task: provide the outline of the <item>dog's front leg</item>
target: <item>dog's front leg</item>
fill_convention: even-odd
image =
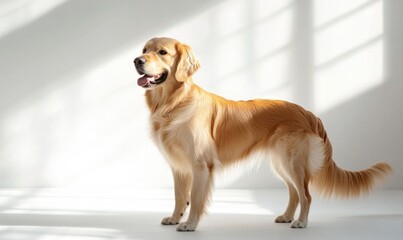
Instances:
[[[179,222],[183,215],[186,209],[189,204],[190,198],[189,193],[190,195],[190,187],[192,183],[192,179],[190,175],[188,174],[179,173],[173,170],[174,185],[175,193],[175,208],[173,212],[172,216],[164,218],[161,223],[161,224],[166,225],[174,225],[179,224]]]
[[[205,213],[206,204],[210,196],[213,183],[212,167],[210,167],[204,162],[197,162],[193,167],[193,180],[191,192],[191,203],[189,216],[186,222],[181,223],[177,228],[177,231],[194,231],[197,226],[201,216]]]

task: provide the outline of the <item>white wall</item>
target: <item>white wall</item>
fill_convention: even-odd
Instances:
[[[335,160],[340,166],[350,169],[364,168],[377,161],[388,161],[395,169],[395,174],[386,182],[386,187],[403,188],[402,163],[399,155],[403,140],[402,76],[403,36],[402,19],[403,1],[357,0],[352,1],[322,0],[280,0],[186,1],[106,0],[94,2],[89,0],[71,1],[3,0],[0,4],[0,122],[0,187],[74,187],[78,186],[111,187],[172,187],[169,168],[149,138],[148,114],[143,97],[144,90],[136,86],[137,75],[131,62],[140,52],[145,41],[154,36],[170,36],[192,45],[202,65],[195,77],[195,82],[208,90],[233,99],[264,98],[279,98],[296,102],[316,113],[324,122],[334,147]],[[277,187],[282,185],[265,166],[245,173],[234,170],[218,181],[221,187],[248,188]]]

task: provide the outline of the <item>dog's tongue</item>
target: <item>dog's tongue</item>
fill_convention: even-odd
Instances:
[[[142,87],[148,84],[149,82],[154,80],[155,78],[156,77],[150,76],[145,75],[141,77],[137,80],[138,86],[141,86]]]

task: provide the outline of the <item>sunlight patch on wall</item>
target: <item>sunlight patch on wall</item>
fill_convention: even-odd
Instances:
[[[238,0],[236,1],[224,1],[197,15],[168,29],[164,34],[168,36],[173,36],[186,43],[191,44],[201,64],[201,68],[194,78],[195,83],[213,92],[231,99],[246,99],[266,96],[272,93],[282,98],[288,98],[289,94],[282,94],[289,91],[278,91],[280,86],[286,85],[290,74],[284,70],[290,67],[291,58],[288,52],[292,40],[293,8],[293,0],[284,1],[280,0],[269,1],[259,0],[248,1]]]
[[[383,79],[383,5],[382,1],[356,1],[349,7],[342,1],[331,1],[325,6],[322,1],[315,1],[315,19],[314,23],[315,27],[314,46],[314,94],[316,111],[322,112],[370,89],[382,83]],[[327,17],[324,13],[328,13]]]
[[[364,44],[382,35],[383,29],[383,15],[382,2],[378,1],[368,6],[362,8],[350,15],[341,18],[334,22],[325,22],[316,26],[315,45],[315,65],[319,66],[328,62],[338,57],[343,54],[347,53],[361,47]],[[319,8],[317,12],[321,12]],[[344,1],[337,1],[342,3]]]
[[[289,76],[291,56],[288,51],[284,51],[278,53],[271,57],[265,58],[261,61],[257,63],[255,79],[252,79],[252,83],[254,87],[253,93],[254,92],[260,95],[267,95],[268,98],[281,98],[288,99],[292,98],[291,93],[291,89],[287,85],[290,75]],[[280,90],[285,87],[290,90],[286,95]]]
[[[293,17],[294,13],[293,10],[292,5],[287,5],[283,8],[279,9],[280,10],[271,14],[273,15],[267,15],[267,18],[260,18],[254,26],[253,39],[253,46],[255,54],[257,58],[263,58],[272,55],[288,46],[292,40],[293,29],[292,27],[294,19]]]
[[[269,1],[265,0],[255,0],[249,2],[254,2],[250,5],[253,13],[253,20],[256,21],[264,21],[273,16],[277,15],[286,9],[289,9],[292,4],[294,0],[273,0]]]
[[[214,7],[212,11],[209,13],[210,17],[214,20],[212,26],[215,31],[216,36],[220,38],[232,36],[238,32],[238,31],[242,31],[245,27],[249,27],[250,23],[249,18],[250,18],[249,11],[245,10],[249,7],[242,1],[226,1]]]
[[[329,108],[341,103],[382,83],[383,81],[383,54],[383,41],[380,40],[368,46],[362,51],[346,59],[339,63],[322,70],[318,69],[315,75],[315,82],[314,86],[315,90],[316,107],[318,111],[324,111]]]
[[[325,24],[327,24],[338,19],[343,19],[346,14],[351,13],[355,10],[360,8],[370,3],[376,2],[379,0],[352,0],[346,1],[328,0],[322,1],[324,0],[314,0],[313,9],[314,18],[315,20],[314,27],[317,28]]]
[[[50,1],[34,0],[2,0],[0,3],[0,37],[5,35],[39,18],[48,12],[60,5],[64,3],[67,0],[54,0]]]
[[[245,58],[248,54],[248,50],[247,47],[249,43],[246,34],[239,33],[229,38],[224,39],[216,44],[214,54],[212,57],[215,59],[215,65],[218,66],[214,68],[214,72],[222,79],[236,71],[246,65]],[[234,53],[238,55],[238,57],[234,57]]]

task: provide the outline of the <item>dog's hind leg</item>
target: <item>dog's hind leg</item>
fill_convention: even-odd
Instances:
[[[300,214],[297,220],[295,220],[291,223],[291,227],[294,228],[304,228],[307,226],[309,210],[311,202],[311,198],[308,187],[309,181],[307,177],[306,177],[304,173],[303,176],[294,175],[293,178],[293,183],[298,192],[300,207]],[[294,174],[301,173],[301,171],[297,170],[299,171],[294,172]]]
[[[296,208],[299,202],[300,208],[300,213],[298,219],[293,221],[290,226],[293,228],[306,228],[311,200],[308,188],[310,169],[309,157],[310,153],[310,144],[308,135],[303,132],[289,134],[279,131],[276,136],[276,142],[274,142],[272,149],[272,165],[274,169],[287,185],[289,193],[289,201],[288,206],[284,214],[276,218],[275,222],[292,222]]]
[[[289,201],[286,209],[283,215],[278,216],[275,220],[276,223],[291,223],[294,219],[295,212],[298,205],[299,199],[297,191],[291,182],[288,180],[283,179],[287,186],[289,195]]]

